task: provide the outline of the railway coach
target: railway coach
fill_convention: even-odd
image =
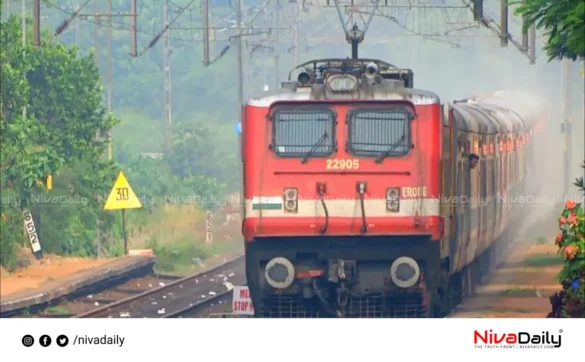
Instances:
[[[447,313],[480,282],[481,276],[493,268],[506,248],[507,233],[519,214],[506,198],[523,194],[533,150],[531,146],[537,125],[543,120],[542,103],[527,95],[506,90],[449,104],[446,111],[435,93],[413,88],[413,72],[376,59],[322,59],[304,63],[290,72],[298,71],[297,81],[283,82],[282,88],[251,99],[243,110],[242,143],[244,212],[242,226],[246,250],[246,274],[257,317],[440,317]],[[468,160],[471,153],[479,156],[479,166],[470,170]]]

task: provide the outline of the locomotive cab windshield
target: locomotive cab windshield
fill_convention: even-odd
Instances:
[[[413,97],[421,97],[412,88],[413,72],[409,69],[401,69],[391,64],[375,59],[320,59],[304,63],[289,71],[289,82],[283,82],[283,91],[307,94],[293,98],[294,102],[273,102],[270,106],[270,116],[272,131],[271,149],[279,158],[300,158],[303,165],[310,158],[349,157],[374,158],[379,164],[389,157],[400,157],[408,155],[413,143],[411,122],[417,117]],[[297,81],[291,81],[294,71],[298,71]]]

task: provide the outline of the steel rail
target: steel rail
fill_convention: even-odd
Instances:
[[[233,295],[233,288],[224,292],[214,295],[216,296],[211,297],[189,306],[165,315],[163,318],[181,318],[186,315],[196,314],[196,313],[205,308],[210,307],[214,303],[225,299],[227,300],[232,299],[230,295]],[[247,286],[247,282],[241,285],[243,286]]]
[[[242,261],[245,256],[241,255],[224,263],[198,273],[181,278],[161,287],[155,288],[106,305],[102,307],[94,309],[88,312],[77,315],[72,318],[91,318],[115,308],[128,305],[136,301],[142,300],[154,295],[174,288],[186,282],[189,282],[202,277],[208,274],[216,272],[224,268],[229,267]]]

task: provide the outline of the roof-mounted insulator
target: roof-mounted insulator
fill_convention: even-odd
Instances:
[[[61,34],[67,29],[70,24],[70,21],[67,19],[56,28],[55,32],[55,36],[59,36]]]

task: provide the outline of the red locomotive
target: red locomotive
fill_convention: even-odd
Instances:
[[[523,194],[528,168],[532,163],[532,136],[544,116],[543,104],[524,94],[504,91],[453,103],[445,113],[437,94],[413,88],[413,72],[374,59],[326,59],[311,61],[298,66],[298,80],[283,83],[282,88],[250,100],[244,108],[242,128],[242,156],[244,175],[244,209],[242,231],[245,239],[247,280],[257,317],[439,317],[448,313],[498,261],[508,245],[507,233],[517,218],[505,196]],[[472,169],[468,160],[476,158],[478,165]]]

